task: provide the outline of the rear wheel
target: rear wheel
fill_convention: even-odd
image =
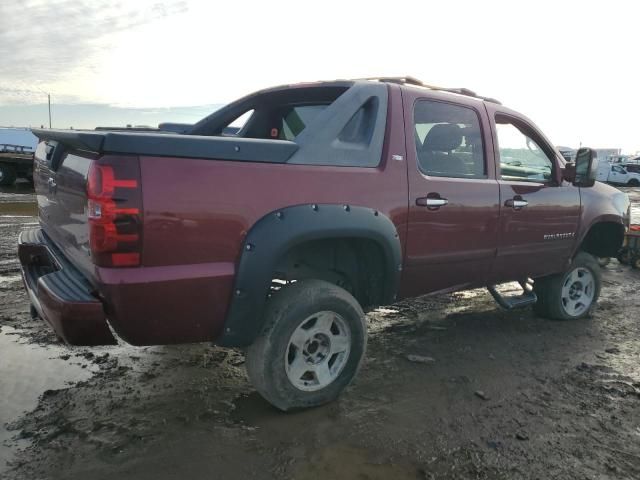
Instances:
[[[270,300],[265,313],[265,324],[262,334],[248,349],[246,364],[248,375],[255,388],[265,399],[283,411],[318,406],[331,401],[351,382],[358,370],[366,349],[366,326],[364,314],[355,298],[342,288],[322,280],[304,280],[286,286]]]
[[[13,166],[5,163],[0,163],[0,186],[8,186],[13,185],[16,179],[16,172]]]
[[[535,291],[538,297],[538,301],[534,306],[534,311],[539,315],[547,318],[565,320],[583,318],[589,315],[596,303],[599,296],[601,285],[601,272],[596,258],[585,252],[580,252],[575,257],[568,271],[564,273],[536,280],[534,286]]]

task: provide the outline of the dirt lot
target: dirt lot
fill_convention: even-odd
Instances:
[[[369,314],[370,341],[366,362],[356,382],[335,403],[319,409],[292,414],[280,414],[254,393],[247,381],[241,352],[203,345],[142,348],[123,346],[89,349],[60,346],[43,322],[30,320],[15,258],[15,243],[19,229],[34,222],[32,196],[25,188],[0,195],[0,417],[7,425],[0,428],[0,458],[9,462],[0,468],[0,477],[23,479],[174,479],[193,478],[398,479],[461,478],[494,479],[569,479],[640,478],[640,272],[612,261],[605,271],[600,306],[590,320],[558,323],[536,318],[529,309],[512,312],[500,311],[487,292],[480,290],[405,302]],[[410,354],[432,357],[433,361],[420,363],[407,360]],[[630,192],[640,205],[640,191]]]

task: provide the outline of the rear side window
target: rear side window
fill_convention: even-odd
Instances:
[[[231,122],[227,128],[231,127],[237,129],[238,131],[242,129],[247,123],[253,114],[255,110],[251,109],[242,114],[234,120]]]
[[[478,114],[472,109],[467,107],[434,101],[426,100],[419,100],[414,106],[414,116],[415,142],[419,169],[427,175],[432,176],[460,178],[486,178],[486,166],[483,141]]]

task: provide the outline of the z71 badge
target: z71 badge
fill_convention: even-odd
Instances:
[[[544,235],[544,240],[556,240],[572,238],[576,235],[572,232],[568,233],[565,233],[547,234]]]

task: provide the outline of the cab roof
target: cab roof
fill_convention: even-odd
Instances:
[[[396,77],[392,76],[371,77],[347,79],[324,80],[282,85],[262,90],[255,94],[264,93],[295,88],[307,88],[333,86],[349,87],[356,83],[370,82],[391,83],[401,85],[407,87],[416,87],[428,89],[434,91],[456,94],[477,99],[481,101],[502,105],[500,101],[494,98],[479,95],[475,92],[465,87],[444,87],[428,84],[412,76],[402,76]]]
[[[435,86],[435,85],[425,83],[415,77],[409,76],[405,76],[401,77],[368,77],[354,80],[376,81],[386,83],[393,83],[408,86],[425,88],[431,90],[456,94],[476,98],[480,100],[501,105],[501,102],[494,98],[482,96],[471,90],[463,87],[455,88]]]

